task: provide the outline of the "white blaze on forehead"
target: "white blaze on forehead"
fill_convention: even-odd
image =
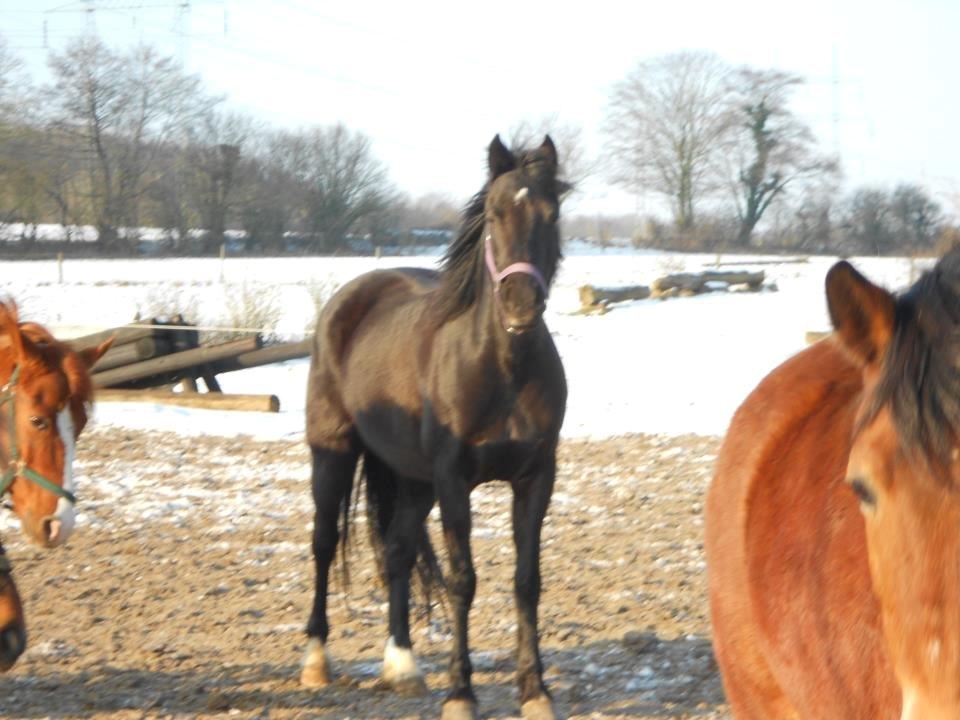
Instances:
[[[529,192],[529,187],[523,187],[518,190],[514,196],[514,203],[519,204],[526,198]]]
[[[75,487],[72,467],[75,456],[75,436],[73,418],[68,406],[57,415],[57,425],[64,452],[63,463],[63,482],[62,487],[73,494]],[[50,519],[59,522],[60,526],[57,536],[56,544],[60,545],[66,542],[73,530],[75,522],[74,507],[66,498],[60,497],[56,509]]]

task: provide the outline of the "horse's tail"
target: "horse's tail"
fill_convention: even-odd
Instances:
[[[387,529],[394,513],[398,496],[397,475],[372,453],[366,452],[363,457],[361,472],[366,485],[366,509],[370,543],[374,553],[380,580],[384,587],[388,586],[385,543]],[[417,557],[412,579],[415,593],[421,599],[425,616],[429,619],[433,603],[433,589],[441,588],[440,601],[442,606],[445,599],[445,587],[442,570],[430,539],[425,522],[421,527],[418,540]]]

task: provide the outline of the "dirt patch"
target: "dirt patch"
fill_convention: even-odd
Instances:
[[[446,683],[449,630],[439,613],[414,618],[412,637],[431,692],[427,698],[405,699],[375,689],[386,634],[385,593],[377,587],[364,541],[358,540],[349,595],[335,582],[330,602],[332,629],[330,647],[340,679],[334,687],[314,692],[303,690],[297,680],[313,583],[308,537],[312,519],[307,451],[300,442],[260,442],[244,438],[191,438],[102,427],[89,430],[80,441],[77,475],[80,497],[78,529],[67,548],[46,552],[27,546],[7,516],[3,534],[26,605],[30,647],[12,672],[0,677],[0,713],[8,717],[110,717],[372,718],[397,719],[438,717]],[[569,718],[727,718],[710,644],[702,543],[702,501],[718,447],[717,438],[631,436],[600,441],[568,441],[561,446],[557,487],[544,532],[541,639],[547,678],[559,709]],[[498,482],[475,491],[473,545],[479,585],[470,623],[475,686],[484,718],[519,716],[514,677],[515,618],[512,597],[513,550],[509,522],[510,488]]]

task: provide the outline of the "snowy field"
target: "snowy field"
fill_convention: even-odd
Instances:
[[[740,401],[770,369],[804,347],[805,331],[828,329],[822,279],[835,258],[814,257],[805,262],[779,262],[777,258],[594,250],[570,247],[548,304],[547,321],[563,357],[570,389],[564,436],[600,438],[632,433],[721,435]],[[49,325],[61,336],[82,334],[126,323],[177,304],[195,323],[218,326],[228,324],[228,297],[261,293],[281,306],[281,318],[271,330],[282,339],[300,339],[312,327],[315,295],[329,295],[337,286],[368,269],[408,265],[434,267],[437,256],[354,258],[215,259],[66,261],[61,284],[55,262],[4,262],[2,290],[19,301],[23,317]],[[95,423],[139,429],[171,430],[182,434],[249,435],[264,439],[302,437],[307,361],[303,360],[220,376],[226,392],[274,393],[282,400],[280,414],[233,413],[175,408],[144,404],[104,404],[97,407]],[[663,301],[650,300],[621,304],[604,316],[576,316],[578,286],[588,283],[600,286],[647,284],[666,273],[712,268],[719,260],[726,270],[758,260],[778,292],[722,293]],[[853,259],[866,276],[895,290],[904,287],[926,264],[903,259]]]

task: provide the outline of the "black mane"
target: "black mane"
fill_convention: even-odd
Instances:
[[[907,450],[919,450],[942,475],[952,462],[954,450],[960,438],[960,248],[955,248],[942,258],[932,270],[925,273],[908,292],[897,298],[893,336],[884,357],[879,381],[866,420],[875,417],[880,408],[889,403],[902,445]]]
[[[441,270],[442,277],[435,310],[444,321],[452,319],[466,311],[476,301],[482,277],[481,257],[478,248],[484,224],[485,204],[489,187],[488,182],[470,201],[463,210],[460,229],[456,237],[447,249],[442,259]]]

